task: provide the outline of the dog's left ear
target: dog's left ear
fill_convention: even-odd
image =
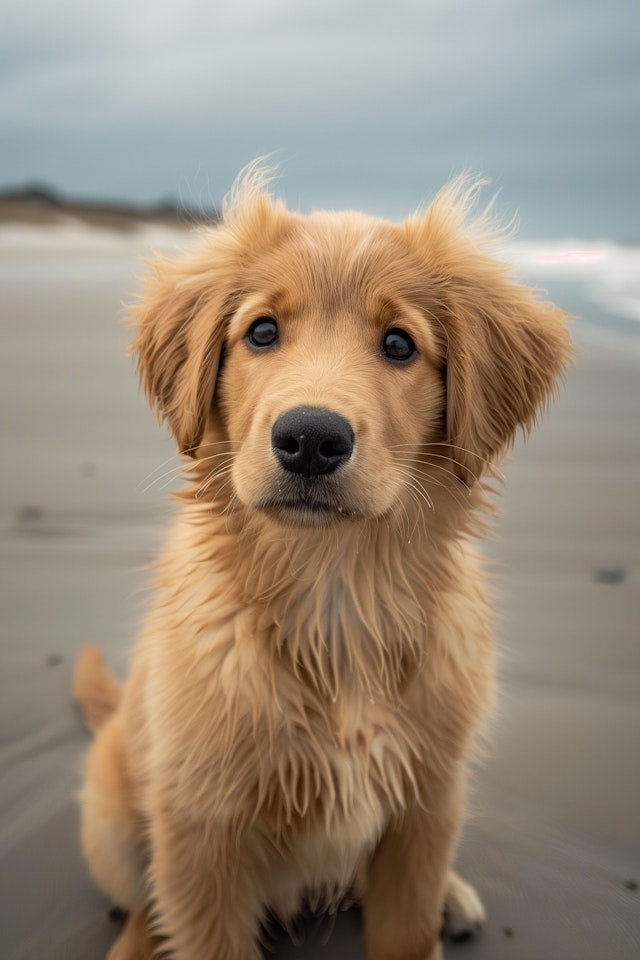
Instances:
[[[405,235],[423,264],[425,291],[429,299],[428,316],[434,317],[433,334],[439,342],[445,368],[446,392],[446,441],[456,474],[470,486],[512,443],[518,428],[528,431],[552,394],[572,352],[568,328],[569,314],[538,298],[535,291],[514,281],[508,265],[490,255],[496,232],[487,215],[469,225],[468,214],[473,205],[478,186],[461,179],[446,187],[423,216],[411,218],[404,223]]]
[[[486,259],[480,268],[451,279],[448,285],[446,316],[442,320],[446,333],[446,427],[451,459],[458,465],[461,478],[469,485],[510,446],[519,427],[527,433],[552,395],[570,356],[570,340],[567,327],[569,316],[552,304],[538,300],[534,291],[511,280],[505,265]]]
[[[136,356],[139,374],[150,404],[161,420],[167,421],[181,452],[194,456],[202,437],[208,412],[212,403],[223,344],[227,317],[231,308],[233,266],[217,247],[214,228],[210,240],[194,255],[181,259],[158,258],[152,265],[152,272],[143,285],[139,299],[131,311],[131,319],[137,334],[130,351]]]

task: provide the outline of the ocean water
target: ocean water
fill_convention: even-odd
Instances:
[[[503,256],[513,264],[517,275],[529,283],[544,290],[550,299],[574,315],[578,328],[586,333],[606,335],[622,344],[627,340],[629,348],[640,351],[640,246],[628,246],[611,242],[583,242],[571,240],[565,241],[514,242],[503,250]]]

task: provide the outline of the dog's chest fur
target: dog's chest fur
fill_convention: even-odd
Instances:
[[[416,800],[415,771],[419,740],[411,716],[400,695],[407,652],[422,642],[418,613],[406,582],[400,581],[394,592],[377,580],[366,555],[341,553],[342,560],[326,566],[307,562],[306,575],[298,564],[296,577],[285,577],[271,558],[252,558],[254,569],[271,572],[283,589],[272,589],[267,604],[234,594],[235,573],[218,556],[208,559],[198,538],[202,560],[178,577],[174,567],[164,583],[180,590],[156,609],[161,619],[151,626],[154,659],[160,653],[152,681],[155,702],[163,705],[158,730],[168,749],[164,749],[181,802],[238,832],[250,831],[270,851],[269,873],[281,910],[304,888],[337,891],[351,885],[360,860],[372,851],[390,818]],[[194,527],[175,532],[191,541],[191,556],[196,556]],[[206,598],[213,588],[218,599],[214,613]],[[185,688],[179,697],[174,693],[181,672]],[[178,609],[184,611],[180,623],[170,621]],[[185,674],[185,658],[192,662]],[[159,633],[167,642],[158,644]]]
[[[260,827],[270,835],[278,852],[270,863],[268,903],[284,918],[298,910],[301,895],[336,900],[354,883],[359,866],[373,850],[391,816],[401,811],[415,796],[410,737],[395,721],[389,722],[387,707],[343,691],[327,712],[325,722],[311,719],[309,726],[294,725],[281,732],[275,745],[274,765],[267,763],[261,768],[262,785],[265,795],[258,817]]]
[[[266,636],[258,633],[241,644],[228,644],[201,660],[191,675],[191,694],[178,702],[189,705],[189,715],[164,718],[187,736],[174,744],[173,776],[182,804],[214,823],[226,825],[229,836],[245,837],[265,867],[264,901],[284,919],[299,910],[301,896],[334,901],[354,884],[359,867],[374,849],[390,819],[416,800],[415,766],[417,743],[408,713],[380,692],[376,697],[356,684],[344,684],[333,694],[310,685],[302,670],[297,676],[285,662],[266,656]],[[207,668],[215,662],[215,682]],[[245,612],[237,617],[246,626]]]

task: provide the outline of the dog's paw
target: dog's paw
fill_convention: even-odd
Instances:
[[[477,935],[481,931],[486,919],[486,914],[482,903],[473,887],[454,873],[450,873],[445,899],[445,910],[443,936],[451,941],[462,941]]]

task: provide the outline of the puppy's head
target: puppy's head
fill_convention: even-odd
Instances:
[[[170,426],[181,450],[198,459],[218,456],[213,444],[225,443],[232,466],[226,489],[248,508],[266,512],[286,522],[314,523],[350,517],[380,517],[411,502],[429,502],[430,490],[462,482],[470,486],[511,443],[518,426],[528,430],[552,390],[570,352],[564,314],[512,280],[505,265],[487,255],[486,229],[466,223],[472,192],[459,183],[442,191],[425,214],[395,225],[354,213],[300,215],[271,200],[255,172],[237,187],[219,224],[208,232],[197,252],[184,260],[158,260],[133,315],[138,334],[134,344],[141,376],[151,403]]]

